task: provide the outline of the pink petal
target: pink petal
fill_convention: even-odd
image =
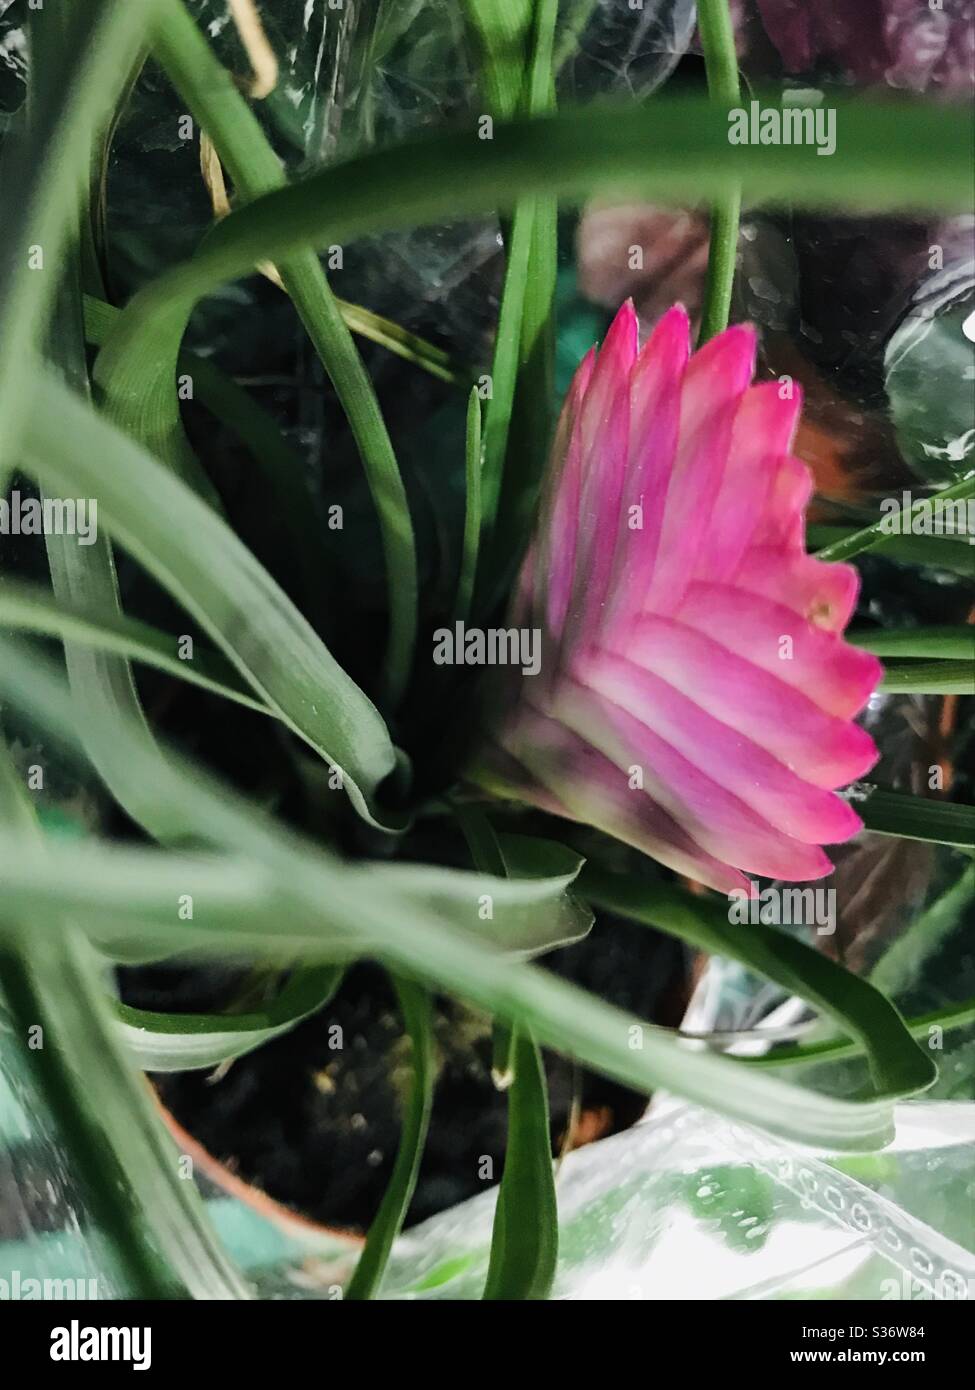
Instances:
[[[721,722],[675,687],[634,662],[603,651],[577,660],[576,670],[579,680],[652,730],[654,735],[707,774],[717,785],[739,797],[756,810],[765,821],[804,843],[837,843],[849,838],[862,824],[850,806],[832,793],[807,783],[755,741]]]
[[[752,545],[805,551],[805,510],[813,491],[813,480],[809,469],[801,460],[788,456],[780,463],[765,511],[752,537]]]
[[[739,325],[717,336],[691,358],[683,380],[677,453],[667,493],[659,549],[647,599],[647,607],[663,612],[670,611],[678,602],[694,570],[711,522],[712,510],[727,462],[735,413],[754,371],[755,337],[753,329]]]
[[[735,587],[782,604],[803,617],[810,623],[828,632],[839,634],[844,630],[855,608],[859,587],[859,574],[853,566],[819,561],[814,556],[772,550],[766,547],[755,547],[746,554],[734,576]]]
[[[759,520],[770,506],[770,495],[784,455],[788,453],[796,427],[801,402],[797,392],[793,399],[780,399],[778,383],[767,383],[748,389],[742,398],[735,418],[724,477],[713,509],[710,533],[698,561],[698,576],[718,582],[731,576],[746,551]]]
[[[539,552],[537,600],[533,608],[556,641],[561,634],[570,603],[576,563],[579,505],[582,483],[582,447],[577,425],[579,411],[595,369],[596,353],[592,348],[578,367],[564,405],[557,430],[554,463],[543,502],[540,532],[543,542]]]
[[[562,682],[554,712],[559,720],[593,745],[621,770],[640,766],[647,792],[703,849],[716,858],[748,872],[790,879],[813,879],[831,872],[832,865],[820,848],[803,843],[778,831],[740,798],[719,785],[707,773],[615,703],[571,679]]]
[[[748,890],[748,881],[741,873],[704,852],[672,817],[644,791],[630,789],[627,775],[581,737],[550,717],[534,711],[527,713],[517,736],[525,765],[536,783],[528,799],[548,809],[561,805],[572,818],[603,829],[669,867],[719,891]]]
[[[683,308],[677,305],[665,314],[644,346],[632,374],[630,388],[630,433],[628,463],[624,487],[608,621],[627,621],[640,611],[647,593],[656,558],[663,521],[664,509],[678,441],[681,385],[689,354],[689,321]]]
[[[805,693],[749,661],[744,655],[691,628],[665,617],[646,615],[638,624],[624,652],[636,663],[654,671],[729,726],[766,747],[775,756],[807,781],[827,790],[842,786],[864,775],[877,762],[877,749],[867,732],[854,723],[823,712]]]
[[[601,616],[612,571],[629,444],[629,378],[637,354],[638,324],[631,300],[626,302],[616,315],[598,357],[592,381],[581,405],[577,426],[582,452],[582,479],[578,521],[576,580],[570,607],[580,640],[595,628]]]
[[[874,656],[846,645],[840,638],[813,626],[786,606],[754,595],[743,603],[740,591],[729,586],[693,583],[675,616],[678,620],[707,635],[720,644],[745,655],[749,661],[802,692],[827,713],[848,718],[861,709],[878,684],[882,668]]]

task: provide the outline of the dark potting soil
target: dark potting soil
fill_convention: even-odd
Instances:
[[[400,1129],[401,1101],[410,1082],[409,1048],[386,976],[374,966],[352,968],[330,1005],[283,1037],[236,1061],[221,1074],[201,1072],[159,1075],[153,1078],[165,1107],[213,1155],[274,1199],[315,1220],[338,1227],[366,1228],[376,1210],[392,1170]],[[438,1073],[431,1127],[408,1223],[418,1222],[481,1191],[501,1176],[506,1136],[506,1098],[492,1083],[490,1021],[446,999],[437,999],[435,1030]],[[547,967],[652,1022],[676,1027],[687,1001],[687,961],[681,945],[644,927],[611,919],[598,920],[588,938],[546,958]],[[561,1149],[577,1095],[572,1139],[575,1146],[630,1126],[645,1109],[646,1097],[577,1067],[558,1055],[546,1054],[554,1153]],[[120,970],[123,998],[137,1007],[194,1011],[227,979],[213,972],[156,967]]]

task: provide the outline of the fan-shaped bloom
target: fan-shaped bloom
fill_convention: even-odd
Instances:
[[[813,880],[832,871],[822,845],[845,841],[862,827],[854,809],[833,791],[865,773],[877,758],[871,737],[852,721],[879,681],[880,663],[841,638],[856,599],[858,577],[853,567],[822,562],[804,553],[804,511],[812,486],[807,468],[789,452],[800,404],[796,394],[774,382],[752,386],[756,337],[750,326],[731,327],[690,356],[688,316],[678,305],[664,316],[641,351],[631,302],[618,312],[599,354],[592,350],[578,369],[563,407],[543,495],[539,524],[521,575],[513,620],[541,630],[542,661],[537,676],[513,676],[496,728],[477,771],[479,781],[557,814],[599,827],[687,876],[725,892],[748,889],[747,873],[789,880]]]

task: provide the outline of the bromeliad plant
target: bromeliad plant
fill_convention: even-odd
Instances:
[[[19,470],[50,495],[96,498],[101,535],[90,548],[47,536],[51,589],[0,580],[0,627],[63,640],[67,684],[36,648],[3,636],[0,688],[11,730],[27,720],[70,757],[83,752],[140,836],[70,842],[45,833],[21,767],[0,748],[3,989],[15,1036],[42,1020],[49,1044],[30,1058],[38,1085],[55,1106],[92,1210],[134,1295],[249,1296],[176,1167],[137,1070],[213,1067],[260,1045],[328,1004],[350,962],[377,958],[391,974],[413,1051],[397,1164],[346,1295],[374,1297],[416,1181],[433,1094],[431,992],[451,993],[495,1018],[509,1076],[509,1139],[484,1296],[545,1298],[554,1278],[559,1232],[540,1044],[648,1093],[659,1086],[795,1139],[863,1149],[887,1140],[893,1101],[929,1086],[935,1067],[884,994],[806,944],[766,926],[732,927],[720,895],[748,886],[747,874],[806,881],[831,872],[823,847],[855,835],[862,820],[835,792],[873,765],[874,743],[852,718],[884,680],[876,659],[843,640],[858,588],[849,559],[886,541],[873,524],[810,556],[803,527],[810,475],[790,453],[799,395],[753,382],[755,334],[726,325],[741,197],[874,210],[963,206],[970,156],[968,123],[948,108],[846,104],[834,160],[807,149],[729,147],[725,108],[738,97],[733,45],[723,0],[698,7],[712,98],[658,95],[643,107],[554,112],[555,0],[475,0],[463,7],[492,119],[488,141],[466,127],[365,154],[289,183],[255,113],[180,0],[94,1],[34,16],[30,104],[6,146],[3,256],[0,480]],[[302,557],[310,604],[338,605],[289,445],[247,391],[183,347],[184,331],[199,301],[258,265],[289,294],[349,422],[378,519],[387,591],[385,656],[367,691],[335,660],[313,625],[234,531],[205,456],[184,433],[177,380],[188,375],[208,410],[238,431]],[[467,420],[465,517],[458,570],[424,586],[411,500],[350,325],[444,378],[464,379],[439,349],[334,296],[317,251],[389,227],[425,224],[498,208],[507,262],[490,372],[490,399],[473,390]],[[870,1059],[870,1093],[839,1099],[647,1026],[528,960],[586,933],[594,908],[607,908],[739,962],[808,1001]],[[550,441],[557,198],[636,191],[669,201],[713,200],[712,252],[701,348],[690,356],[686,315],[675,307],[640,350],[635,313],[625,304],[599,352],[581,363]],[[149,53],[206,135],[211,184],[225,167],[237,200],[192,256],[147,283],[121,310],[107,303],[87,174],[105,167],[128,79]],[[279,819],[246,793],[169,745],[142,707],[133,661],[262,713],[268,738],[299,743],[330,770],[329,828]],[[104,961],[159,958],[190,950],[252,963],[264,1002],[192,1019],[127,1009],[114,998]],[[467,740],[439,736],[474,719],[482,695],[433,681],[425,646],[445,579],[455,584],[451,618],[541,631],[540,673],[490,687],[490,711]],[[943,801],[879,793],[860,807],[871,828],[964,846],[973,831],[970,811]],[[113,544],[132,559],[191,616],[209,647],[127,617],[118,599]],[[886,676],[902,689],[960,690],[958,662],[937,660]],[[411,827],[420,819],[444,826],[442,862],[410,863]],[[547,811],[552,839],[512,831],[511,799]],[[620,840],[682,877],[621,872],[613,841]],[[899,647],[902,656],[959,656],[955,630]],[[570,820],[595,828],[589,864],[565,845]],[[450,826],[463,833],[470,867],[457,867]],[[975,494],[970,478],[939,495],[946,501]],[[921,170],[912,155],[919,146],[939,153]]]

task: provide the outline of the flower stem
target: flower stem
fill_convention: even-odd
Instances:
[[[708,268],[698,347],[723,330],[728,322],[735,268],[741,200],[740,189],[735,188],[724,193],[712,204]],[[709,93],[714,101],[730,108],[739,104],[740,89],[733,27],[727,0],[698,0],[698,22],[706,68]]]

